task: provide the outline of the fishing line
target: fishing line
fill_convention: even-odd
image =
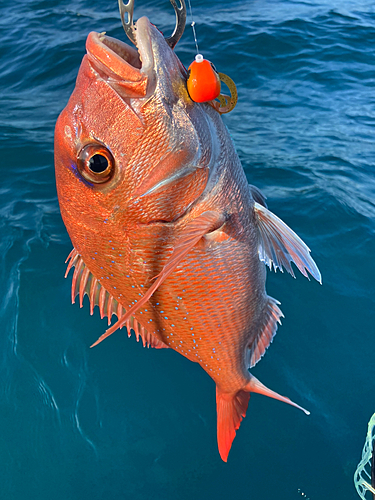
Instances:
[[[203,103],[207,102],[221,114],[230,112],[235,107],[238,98],[236,86],[232,79],[228,76],[222,73],[218,73],[216,69],[210,61],[204,59],[203,55],[199,53],[198,43],[192,9],[191,0],[188,0],[192,29],[197,53],[194,60],[188,68],[187,81],[187,90],[192,101],[199,103]],[[230,96],[221,93],[221,83],[224,83],[228,88],[230,92]]]
[[[193,18],[192,8],[191,6],[191,2],[192,1],[188,0],[189,7],[191,20],[191,24],[190,24],[192,28],[194,39],[196,47],[197,54],[199,54],[199,51],[197,39],[195,28],[195,22]]]

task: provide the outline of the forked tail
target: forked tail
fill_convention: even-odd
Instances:
[[[287,403],[300,409],[308,415],[309,412],[286,397],[282,396],[266,387],[257,379],[251,375],[251,379],[243,389],[234,394],[224,393],[216,386],[217,418],[217,436],[219,452],[223,461],[226,462],[234,438],[242,420],[245,417],[251,392],[256,392]]]

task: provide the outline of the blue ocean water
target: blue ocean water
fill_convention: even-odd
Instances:
[[[348,500],[358,498],[353,486],[353,474],[360,457],[369,418],[375,410],[374,265],[375,241],[375,5],[371,0],[267,0],[215,1],[192,0],[200,51],[238,84],[239,102],[234,111],[224,117],[250,182],[264,191],[269,207],[306,241],[323,275],[323,285],[279,273],[268,273],[267,292],[281,301],[285,319],[269,351],[253,372],[262,382],[311,410],[309,417],[291,407],[257,395],[251,397],[248,413],[235,439],[227,465],[220,460],[216,444],[215,385],[202,369],[171,350],[147,350],[119,331],[93,350],[88,347],[107,329],[97,312],[90,318],[87,301],[83,309],[70,305],[70,278],[64,281],[65,260],[72,247],[59,213],[53,166],[53,136],[55,120],[69,98],[85,48],[85,38],[92,29],[125,40],[116,1],[17,0],[0,4],[0,144],[1,152],[0,213],[0,321],[0,498],[16,500],[38,499],[75,500],[249,498],[253,500]],[[168,35],[174,27],[174,13],[168,0],[136,0],[136,18],[145,15]],[[175,50],[187,67],[196,52],[190,26]]]

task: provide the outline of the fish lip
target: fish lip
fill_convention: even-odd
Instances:
[[[120,81],[124,84],[128,83],[138,83],[148,79],[152,74],[154,67],[154,57],[153,53],[150,33],[152,28],[150,21],[145,17],[138,19],[136,25],[135,34],[137,49],[117,39],[108,36],[104,33],[91,32],[88,36],[86,43],[87,54],[90,62],[98,72],[111,80]]]
[[[154,67],[154,56],[151,39],[151,35],[152,25],[147,17],[143,16],[136,22],[135,37],[140,59],[142,63],[141,72],[148,75],[153,71]]]

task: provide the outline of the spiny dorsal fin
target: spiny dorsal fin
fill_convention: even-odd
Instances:
[[[65,275],[66,278],[72,266],[74,269],[71,292],[72,303],[75,303],[75,298],[79,295],[80,308],[83,308],[83,301],[85,293],[89,297],[90,305],[90,314],[92,315],[96,304],[99,308],[101,319],[107,316],[109,326],[111,323],[112,316],[115,315],[119,318],[125,314],[126,310],[99,282],[93,275],[86,265],[81,257],[74,248],[65,261],[69,261]],[[129,338],[133,329],[137,342],[141,338],[144,347],[168,348],[168,346],[148,332],[132,315],[127,322],[121,326],[126,326]]]
[[[249,363],[248,367],[251,368],[262,358],[273,339],[277,331],[278,323],[281,324],[280,318],[284,317],[283,314],[278,306],[281,303],[270,297],[268,297],[267,303],[263,313],[264,321],[259,333],[255,339],[249,347]]]
[[[310,250],[304,242],[299,238],[297,234],[293,231],[280,219],[261,204],[254,202],[254,210],[256,217],[260,238],[260,242],[258,251],[260,260],[262,261],[272,269],[272,265],[275,271],[278,267],[282,272],[284,267],[294,278],[295,276],[291,264],[292,261],[304,276],[309,277],[307,271],[321,284],[321,275],[316,264],[310,255]]]

